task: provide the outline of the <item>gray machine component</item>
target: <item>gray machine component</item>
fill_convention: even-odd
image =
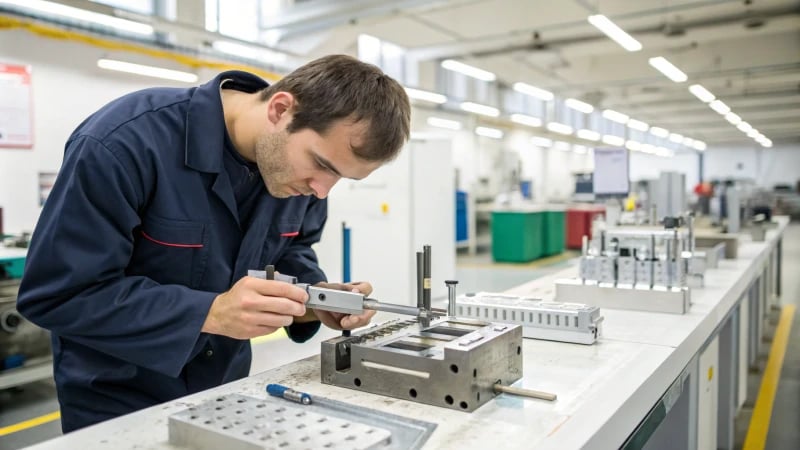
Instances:
[[[523,326],[523,337],[581,344],[593,344],[601,334],[601,325],[603,320],[599,307],[578,303],[548,302],[532,298],[494,293],[481,292],[458,296],[456,309],[458,317],[468,317],[478,319],[495,320],[500,322],[517,324]]]
[[[323,449],[385,449],[398,447],[392,445],[392,432],[385,428],[327,414],[324,409],[292,404],[284,401],[280,402],[234,394],[219,397],[169,416],[169,442],[174,445],[201,450]]]
[[[391,321],[348,336],[337,337],[323,342],[321,350],[321,378],[324,383],[462,411],[473,411],[495,397],[494,384],[509,385],[522,377],[522,330],[521,326],[464,318],[446,317],[431,320],[429,325],[423,324],[423,319]]]
[[[12,356],[22,357],[26,361],[41,359],[49,360],[51,354],[50,337],[49,332],[33,324],[21,316],[16,309],[16,295],[18,288],[19,280],[1,280],[0,285],[0,375],[3,370],[2,362]],[[0,388],[7,387],[0,383]]]

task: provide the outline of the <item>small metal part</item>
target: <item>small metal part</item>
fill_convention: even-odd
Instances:
[[[422,252],[416,252],[416,276],[417,298],[417,306],[420,308],[424,308],[423,292],[424,274],[424,256]]]
[[[297,391],[280,384],[267,384],[266,389],[267,393],[273,396],[283,398],[301,404],[308,405],[312,403],[312,400],[310,395],[306,393]]]
[[[275,280],[275,269],[274,265],[267,265],[265,268],[266,276],[266,280]]]
[[[448,316],[452,317],[456,317],[456,286],[459,282],[456,280],[446,280],[445,283],[447,287],[448,291]]]
[[[424,263],[423,266],[423,308],[430,311],[431,305],[431,246],[426,244],[423,248]]]

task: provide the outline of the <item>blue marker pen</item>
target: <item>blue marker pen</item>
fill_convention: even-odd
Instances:
[[[297,391],[279,384],[267,384],[266,389],[267,393],[272,396],[281,397],[288,400],[306,405],[312,404],[312,400],[310,395],[306,393]]]

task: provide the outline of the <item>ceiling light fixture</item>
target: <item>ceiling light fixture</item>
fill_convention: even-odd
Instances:
[[[547,129],[552,132],[567,135],[573,134],[573,128],[570,126],[562,123],[556,122],[549,122],[547,125]]]
[[[440,128],[443,128],[451,130],[460,130],[462,126],[461,122],[453,120],[436,117],[428,117],[427,122],[428,125]]]
[[[720,100],[715,100],[711,102],[710,101],[709,105],[713,110],[722,115],[725,115],[731,111],[730,107],[728,107],[725,103]]]
[[[593,141],[600,141],[601,137],[600,133],[592,130],[586,129],[581,129],[576,132],[577,137],[583,139]]]
[[[405,87],[405,90],[408,96],[412,99],[425,101],[437,104],[443,104],[447,102],[447,97],[444,95],[428,91],[413,88]]]
[[[642,44],[618,26],[607,17],[601,14],[589,16],[587,20],[594,26],[620,45],[626,50],[632,52],[642,50]]]
[[[462,110],[474,113],[491,117],[498,117],[500,113],[499,109],[489,106],[471,102],[464,102],[459,106]]]
[[[488,127],[479,126],[475,128],[475,133],[478,135],[495,139],[502,139],[504,134],[502,130],[497,129]]]
[[[742,121],[741,117],[736,114],[732,112],[727,112],[729,113],[725,114],[725,119],[730,123],[735,126],[740,124]]]
[[[627,121],[627,126],[632,129],[644,132],[648,130],[650,126],[646,123],[638,120],[633,119],[629,119],[628,123]]]
[[[522,82],[517,82],[513,84],[513,89],[518,92],[546,101],[552,101],[555,95],[551,92]]]
[[[629,121],[629,116],[610,109],[603,110],[602,116],[605,118],[618,123],[625,124]]]
[[[198,76],[192,73],[133,63],[109,59],[98,59],[97,66],[103,69],[140,75],[189,83],[194,83],[198,81]]]
[[[543,123],[541,119],[531,116],[523,114],[512,114],[510,117],[511,121],[516,123],[533,127],[541,127]]]
[[[649,59],[649,64],[674,82],[678,83],[685,82],[689,77],[682,71],[663,57],[660,56]]]
[[[716,98],[713,94],[700,84],[694,84],[689,87],[689,91],[694,95],[700,100],[705,103],[708,103],[712,101]]]
[[[496,76],[494,73],[469,65],[453,60],[448,59],[441,62],[441,67],[453,71],[484,81],[490,82],[496,80]]]
[[[649,131],[650,131],[650,133],[657,137],[663,138],[667,138],[670,134],[669,131],[663,128],[659,127],[651,127]]]
[[[553,141],[550,139],[542,137],[537,136],[533,136],[530,141],[533,145],[541,147],[550,147],[553,145]]]
[[[586,114],[590,114],[594,109],[592,105],[573,98],[569,98],[564,101],[566,106]]]
[[[621,137],[612,135],[603,135],[602,140],[602,142],[608,145],[620,147],[624,145],[625,143],[625,139]]]

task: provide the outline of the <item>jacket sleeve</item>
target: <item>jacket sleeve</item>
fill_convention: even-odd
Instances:
[[[287,248],[276,265],[276,269],[280,272],[294,275],[301,282],[313,285],[319,282],[326,282],[327,278],[323,271],[319,268],[317,256],[311,246],[319,241],[322,234],[327,217],[327,200],[314,198],[309,205],[301,227],[300,233]],[[288,336],[295,342],[305,342],[316,334],[320,327],[320,321],[293,324],[285,328]]]
[[[139,212],[144,206],[149,195],[152,176],[143,164],[125,163],[116,153],[92,137],[80,136],[68,141],[63,165],[34,232],[18,297],[18,311],[34,323],[63,337],[130,363],[175,377],[202,345],[206,337],[200,331],[216,293],[198,291],[179,285],[161,285],[146,276],[126,276],[125,271],[133,251],[134,231],[140,224]]]

